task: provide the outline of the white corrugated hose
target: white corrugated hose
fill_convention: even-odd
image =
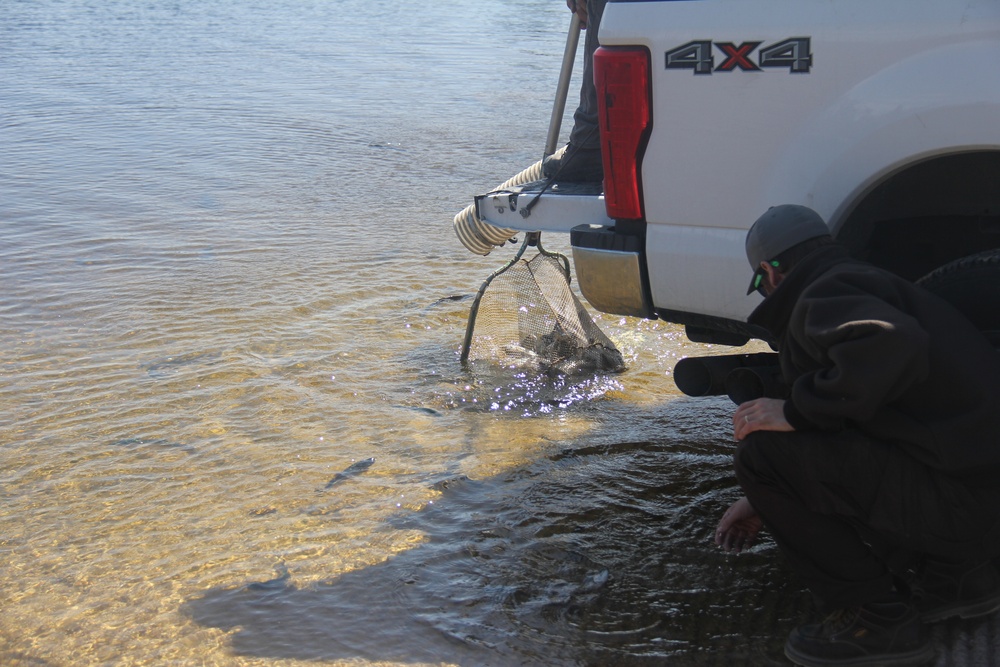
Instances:
[[[465,247],[474,253],[486,256],[495,248],[510,240],[517,232],[516,230],[501,228],[482,221],[477,217],[475,204],[471,204],[454,217],[454,227],[457,235]],[[494,189],[494,191],[503,191],[519,185],[544,179],[541,160],[511,178]],[[560,156],[566,149],[565,145],[556,152],[556,156]]]

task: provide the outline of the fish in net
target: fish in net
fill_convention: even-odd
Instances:
[[[462,362],[485,360],[499,365],[556,375],[578,375],[599,372],[623,372],[626,367],[621,353],[594,321],[570,287],[568,260],[560,254],[545,252],[537,237],[527,239],[515,258],[487,279],[481,287],[471,310],[462,352]],[[527,261],[521,256],[528,245],[537,245],[539,253]]]

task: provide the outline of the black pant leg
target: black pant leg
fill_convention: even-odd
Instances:
[[[845,442],[821,433],[754,432],[738,446],[735,460],[737,477],[750,502],[764,521],[782,552],[816,597],[817,605],[824,611],[858,604],[887,595],[892,589],[892,576],[885,565],[864,540],[856,526],[861,509],[876,493],[865,486],[877,486],[883,462],[879,452],[871,452],[864,442]],[[848,450],[858,450],[868,461],[846,459]]]
[[[773,534],[777,543],[824,609],[850,606],[883,596],[891,590],[893,558],[896,554],[913,552],[952,562],[980,562],[996,556],[999,510],[996,490],[970,487],[958,479],[933,469],[908,455],[904,446],[884,443],[853,429],[834,433],[815,431],[793,432],[754,432],[738,446],[735,458],[736,474],[747,496]]]

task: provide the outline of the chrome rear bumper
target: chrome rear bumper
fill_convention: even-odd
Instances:
[[[579,225],[571,230],[571,239],[574,265],[579,287],[586,300],[596,309],[606,313],[649,318],[653,316],[650,297],[643,274],[642,241],[640,237],[617,234],[610,227],[586,225]]]

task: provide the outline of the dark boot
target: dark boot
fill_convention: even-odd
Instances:
[[[542,166],[543,175],[547,178],[553,178],[558,182],[603,182],[603,164],[600,148],[579,148],[569,143],[564,152],[558,152],[544,159]]]
[[[1000,609],[1000,575],[991,561],[976,563],[950,563],[928,559],[918,569],[912,588],[922,622],[931,623],[952,617],[973,618],[992,613]]]
[[[933,659],[935,655],[930,643],[926,637],[914,606],[910,602],[866,603],[858,607],[839,610],[831,614],[821,623],[801,626],[792,632],[785,646],[785,655],[795,663],[806,667],[883,666],[922,665]]]

